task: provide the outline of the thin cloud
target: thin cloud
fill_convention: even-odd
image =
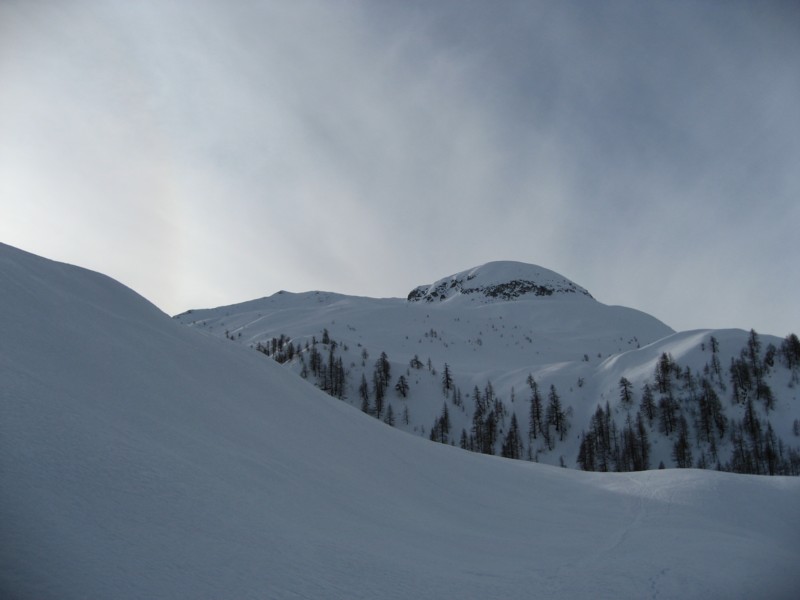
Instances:
[[[711,326],[753,327],[782,335],[797,325],[791,240],[796,235],[800,125],[795,114],[800,88],[794,57],[798,55],[797,15],[783,4],[696,5],[489,3],[256,2],[225,5],[209,2],[86,2],[67,3],[5,3],[0,6],[0,171],[1,237],[9,243],[108,272],[170,311],[239,301],[285,289],[323,289],[374,296],[403,295],[416,285],[495,258],[535,262],[571,277],[604,302],[630,305],[650,312],[676,328]]]

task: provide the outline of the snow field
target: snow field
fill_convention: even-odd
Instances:
[[[102,276],[0,245],[0,540],[0,596],[27,599],[179,597],[204,598],[577,598],[794,598],[799,584],[800,480],[684,470],[623,474],[593,474],[467,453],[399,432],[326,395],[257,352],[179,325],[125,287]]]

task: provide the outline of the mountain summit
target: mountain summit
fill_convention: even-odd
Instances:
[[[513,261],[494,261],[441,279],[432,284],[417,287],[409,293],[408,300],[412,302],[424,301],[429,302],[449,300],[461,296],[470,296],[471,301],[477,299],[484,302],[513,300],[523,296],[551,296],[555,294],[576,294],[592,298],[588,291],[558,273],[536,265]]]

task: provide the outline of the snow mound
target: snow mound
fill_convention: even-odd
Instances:
[[[424,301],[429,302],[449,300],[461,296],[466,296],[486,302],[515,300],[523,296],[577,295],[592,298],[588,291],[558,273],[536,265],[512,261],[495,261],[441,279],[430,285],[419,286],[409,293],[408,300],[413,302]]]

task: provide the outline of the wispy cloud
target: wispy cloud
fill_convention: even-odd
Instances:
[[[505,258],[539,263],[575,279],[602,301],[632,305],[657,315],[674,327],[752,326],[780,335],[797,326],[794,236],[797,232],[800,152],[798,13],[788,4],[646,4],[403,2],[7,2],[0,5],[0,235],[7,242],[104,271],[128,283],[171,313],[193,306],[234,302],[284,289],[322,288],[371,295],[402,295],[413,286],[488,260]]]

